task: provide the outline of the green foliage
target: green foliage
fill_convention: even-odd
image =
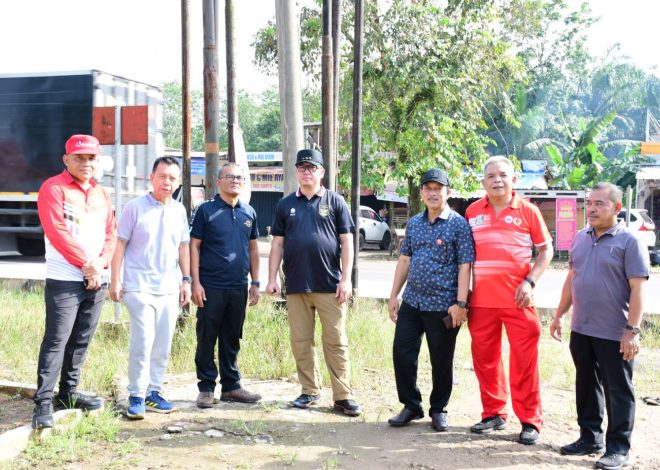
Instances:
[[[13,289],[0,286],[0,371],[3,379],[32,384],[36,378],[36,366],[40,341],[43,335],[43,289],[25,293]],[[286,312],[272,302],[269,297],[264,296],[257,306],[248,308],[246,318],[239,362],[243,375],[259,379],[275,379],[295,374],[295,364],[291,352],[289,338],[289,329]],[[100,324],[90,345],[81,378],[81,389],[94,391],[105,396],[116,396],[118,382],[127,375],[128,352],[128,312],[122,309],[122,324],[108,323],[114,316],[114,304],[108,301],[104,306]],[[353,307],[347,318],[347,329],[350,341],[358,352],[352,359],[351,368],[356,386],[361,383],[361,371],[365,369],[377,369],[383,366],[381,358],[389,356],[393,331],[384,304],[364,299]],[[191,315],[180,324],[174,337],[168,372],[177,374],[195,372],[194,356],[196,347],[195,314],[196,307],[192,307]],[[316,343],[321,344],[321,326],[317,322],[316,333]],[[327,371],[323,368],[323,384],[330,385]],[[389,369],[391,365],[389,361],[384,366]]]
[[[167,148],[182,149],[182,87],[180,83],[176,81],[172,81],[162,84],[164,104],[163,105],[163,125],[164,143]],[[193,151],[204,151],[204,106],[203,93],[198,90],[192,90],[190,98],[192,111],[191,118],[191,147]]]
[[[608,145],[600,141],[617,117],[614,111],[602,117],[589,121],[580,123],[579,134],[567,129],[568,139],[573,144],[563,156],[555,144],[550,143],[545,147],[551,162],[550,171],[553,178],[550,182],[550,186],[568,189],[581,189],[591,186],[600,181],[608,181],[621,185],[629,183],[630,178],[634,177],[635,169],[643,159],[639,154],[639,144],[631,141],[620,141],[616,143],[625,149],[615,158],[609,159],[602,153],[602,149]]]

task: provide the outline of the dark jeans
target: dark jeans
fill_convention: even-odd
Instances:
[[[418,359],[423,335],[425,334],[429,350],[432,372],[433,388],[430,397],[430,414],[445,411],[451,394],[453,383],[453,361],[456,339],[459,328],[447,330],[444,325],[442,319],[448,312],[423,312],[402,301],[398,314],[393,345],[393,357],[395,377],[399,400],[405,407],[413,411],[422,410],[422,402],[420,390],[416,385],[418,365]]]
[[[97,327],[105,297],[105,288],[95,291],[87,290],[81,282],[46,279],[45,292],[46,316],[45,332],[39,352],[37,390],[33,400],[37,402],[53,398],[53,391],[59,375],[59,393],[62,395],[76,390],[87,349]]]
[[[247,301],[248,289],[246,287],[237,289],[213,289],[205,288],[206,300],[203,307],[197,310],[197,321],[196,325],[197,345],[195,360],[199,391],[214,391],[218,374],[218,370],[214,358],[215,347],[218,342],[218,359],[222,392],[227,392],[240,388],[240,374],[237,361],[245,316]]]
[[[603,433],[602,426],[604,404],[607,410],[608,423],[605,439],[607,452],[623,454],[627,454],[630,448],[630,441],[634,423],[635,403],[633,381],[633,361],[624,361],[622,355],[619,351],[620,342],[587,336],[572,331],[570,341],[570,349],[576,369],[576,405],[581,437],[588,443],[603,443]]]

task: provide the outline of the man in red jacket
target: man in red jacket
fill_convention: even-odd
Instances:
[[[107,273],[116,245],[116,225],[111,202],[105,190],[93,180],[101,151],[98,140],[89,135],[73,135],[66,143],[63,161],[66,168],[62,173],[46,180],[40,189],[38,199],[38,212],[45,236],[47,273],[45,289],[46,319],[45,331],[39,352],[37,392],[34,397],[35,406],[32,425],[36,429],[53,427],[53,409],[76,408],[88,410],[97,409],[103,406],[103,400],[99,397],[83,394],[77,391],[81,368],[88,346],[97,326],[105,296]],[[59,389],[57,397],[53,393],[59,375]]]

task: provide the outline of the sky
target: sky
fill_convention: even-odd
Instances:
[[[0,30],[0,73],[75,71],[95,69],[154,85],[173,80],[181,80],[181,49],[180,0],[115,0],[111,2],[94,0],[0,0],[0,16],[3,20]],[[660,47],[654,37],[660,12],[660,0],[590,0],[590,8],[603,19],[591,29],[588,45],[592,54],[601,55],[614,43],[620,43],[624,54],[630,57],[632,62],[648,71],[655,65],[660,66]],[[256,93],[271,85],[277,85],[277,77],[265,77],[252,65],[253,53],[251,46],[256,32],[275,16],[275,0],[235,0],[236,16],[237,77],[238,87],[246,91]],[[202,90],[203,52],[202,0],[190,0],[190,37],[191,87]],[[221,83],[225,80],[224,25],[224,0],[219,0],[219,79]],[[579,0],[567,0],[571,6],[577,4]],[[654,72],[660,75],[660,68]]]

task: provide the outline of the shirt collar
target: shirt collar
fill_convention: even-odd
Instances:
[[[429,220],[428,209],[424,209],[424,219],[426,220],[431,224],[435,223],[438,219],[440,219],[447,220],[450,214],[451,210],[448,205],[446,203],[441,212],[435,220],[431,221]]]
[[[153,192],[148,192],[146,196],[147,196],[147,199],[150,204],[156,206],[163,206],[163,207],[167,204],[164,204],[156,199],[155,198],[152,193]],[[172,201],[171,199],[170,202]]]
[[[608,235],[615,236],[620,233],[625,229],[625,221],[622,220],[617,223],[611,227],[604,233],[600,236]],[[587,233],[591,234],[595,236],[595,229],[589,224],[586,229]]]
[[[229,207],[238,208],[236,207],[241,207],[241,204],[240,197],[237,201],[236,205],[234,206],[229,205],[229,204],[220,197],[219,193],[217,193],[214,198],[217,201],[221,204],[225,205]]]
[[[326,190],[322,185],[314,195],[316,196],[323,197],[324,193],[325,195]],[[298,188],[298,190],[296,192],[296,196],[299,197],[303,196],[302,191],[301,193],[300,188]]]
[[[509,206],[513,209],[519,209],[522,204],[522,198],[514,191],[512,191],[512,198]],[[489,197],[487,194],[484,199],[483,207],[485,208],[485,207],[489,206]]]
[[[62,175],[68,185],[74,183],[79,186],[82,187],[78,181],[74,179],[67,169],[63,169]],[[89,183],[91,187],[95,187],[97,184],[96,180],[92,177],[89,181]]]

